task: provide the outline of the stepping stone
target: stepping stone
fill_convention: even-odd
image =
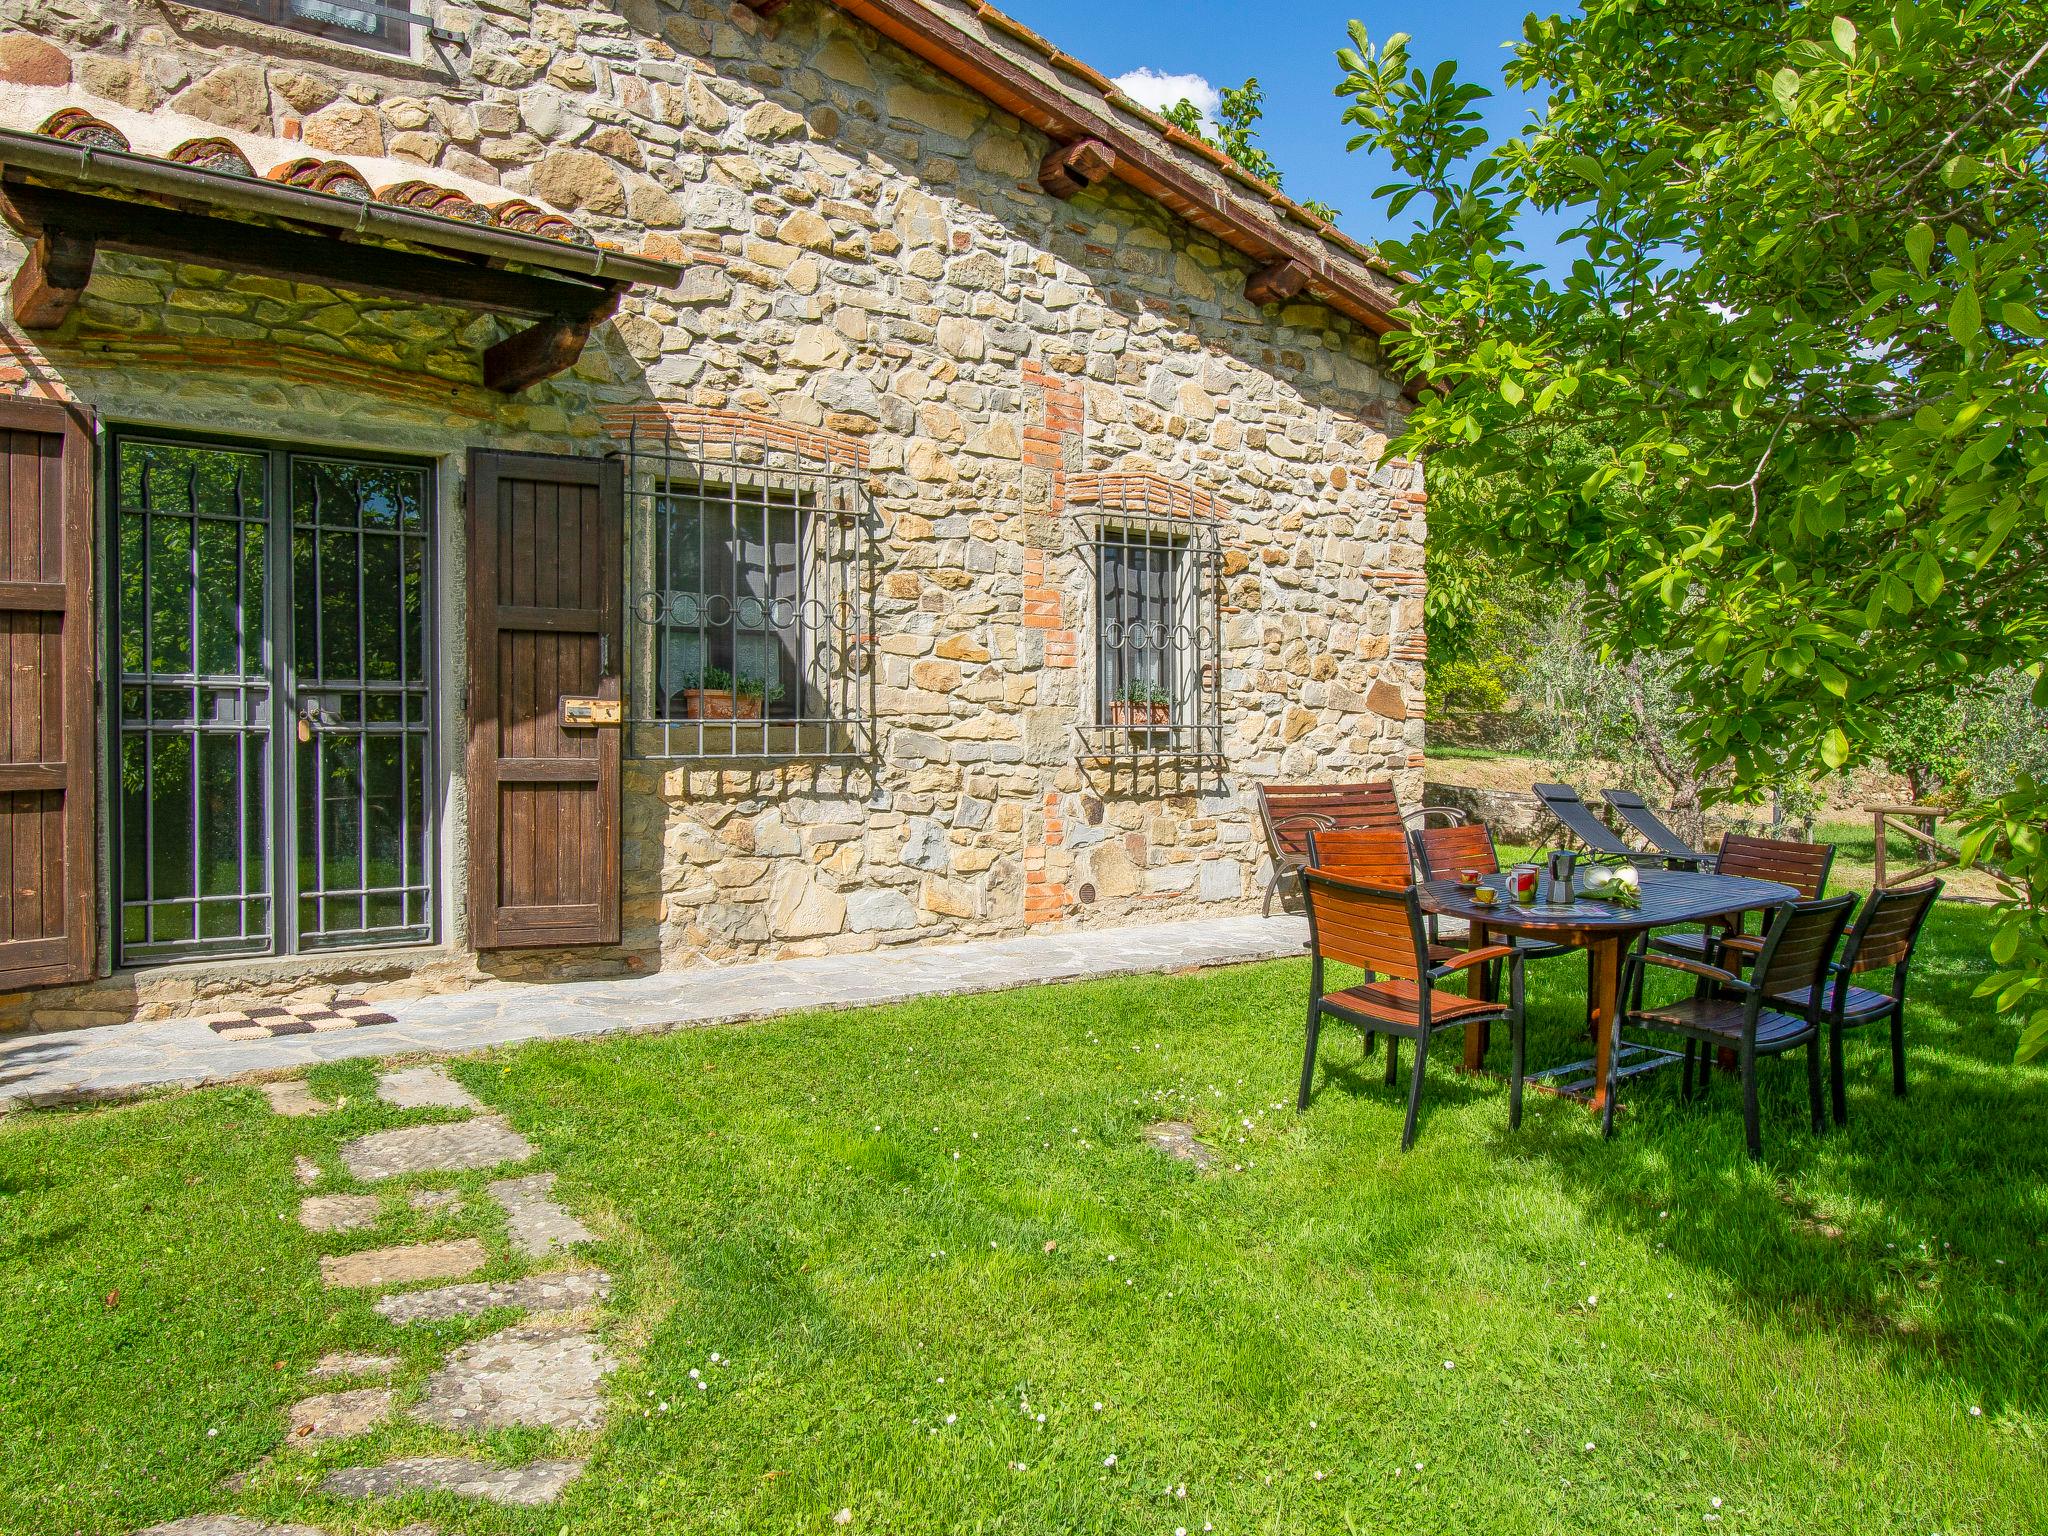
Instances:
[[[322,1356],[308,1371],[309,1379],[319,1381],[358,1376],[389,1376],[401,1364],[399,1356],[368,1353],[346,1352],[334,1352]]]
[[[327,1233],[359,1230],[375,1225],[380,1215],[381,1199],[371,1194],[306,1196],[302,1201],[299,1212],[300,1223],[310,1231]]]
[[[317,1395],[294,1404],[288,1411],[288,1428],[292,1443],[315,1443],[352,1437],[366,1433],[389,1417],[393,1394],[388,1389],[368,1388]]]
[[[464,1196],[460,1190],[421,1190],[412,1192],[408,1197],[408,1203],[414,1212],[427,1213],[442,1210],[458,1205]]]
[[[377,1095],[383,1102],[404,1109],[440,1108],[479,1111],[486,1107],[437,1065],[387,1071],[378,1080]]]
[[[421,1401],[409,1411],[414,1420],[452,1430],[475,1431],[520,1427],[590,1432],[602,1426],[605,1408],[602,1384],[616,1362],[595,1335],[581,1329],[524,1324],[506,1329],[453,1351],[444,1366],[428,1378]]]
[[[594,1307],[607,1298],[612,1277],[600,1270],[584,1269],[493,1283],[475,1283],[411,1292],[380,1298],[373,1308],[387,1320],[396,1324],[439,1321],[474,1316],[499,1308],[515,1308],[538,1314],[571,1312]]]
[[[404,1127],[371,1133],[344,1144],[341,1158],[351,1175],[360,1180],[376,1181],[404,1174],[488,1169],[529,1159],[536,1149],[500,1116],[488,1115],[461,1122]]]
[[[318,1115],[326,1111],[328,1105],[313,1096],[308,1085],[302,1080],[293,1080],[263,1083],[258,1086],[267,1099],[272,1110],[282,1116],[301,1117]]]
[[[1147,1126],[1144,1133],[1145,1140],[1156,1150],[1175,1159],[1192,1163],[1202,1172],[1210,1171],[1216,1163],[1216,1155],[1212,1149],[1197,1140],[1194,1127],[1184,1122],[1168,1121]]]
[[[581,1459],[535,1461],[516,1468],[460,1457],[420,1457],[398,1460],[379,1467],[346,1468],[333,1473],[322,1483],[323,1492],[344,1497],[373,1498],[419,1491],[438,1491],[515,1506],[532,1507],[553,1503],[585,1467]]]
[[[369,1250],[353,1254],[321,1257],[320,1266],[324,1283],[330,1287],[365,1288],[427,1280],[455,1278],[475,1272],[488,1262],[488,1252],[475,1238],[453,1240]]]
[[[541,1258],[578,1244],[596,1241],[596,1235],[550,1196],[556,1176],[551,1172],[495,1181],[487,1185],[489,1193],[506,1211],[511,1242],[517,1252],[528,1258]]]
[[[139,1536],[326,1536],[323,1532],[311,1527],[297,1524],[283,1525],[267,1523],[239,1515],[224,1514],[190,1516],[178,1520],[153,1526]]]
[[[309,1187],[318,1182],[322,1175],[319,1165],[302,1154],[294,1157],[294,1179],[302,1187]]]

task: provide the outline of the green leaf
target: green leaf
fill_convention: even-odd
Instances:
[[[1930,225],[1923,221],[1917,224],[1907,232],[1905,243],[1907,254],[1916,272],[1923,276],[1927,274],[1930,260],[1936,241],[1936,236]]]
[[[1850,743],[1844,732],[1838,727],[1831,727],[1822,740],[1821,751],[1823,760],[1830,769],[1838,770],[1848,761],[1850,754]]]
[[[1932,604],[1939,596],[1945,584],[1945,578],[1939,563],[1931,553],[1922,552],[1913,579],[1914,589],[1924,604]]]
[[[1858,32],[1853,22],[1845,16],[1838,16],[1833,19],[1831,27],[1832,38],[1839,51],[1847,58],[1853,59],[1855,55]]]
[[[1948,314],[1948,330],[1959,344],[1967,347],[1979,338],[1982,328],[1980,304],[1974,287],[1964,286],[1956,295],[1950,306]]]
[[[1522,385],[1513,378],[1503,377],[1499,382],[1499,392],[1503,400],[1510,405],[1519,405],[1524,398],[1525,392]]]
[[[1800,73],[1796,70],[1788,66],[1780,69],[1772,78],[1771,90],[1774,97],[1789,110],[1798,93],[1800,82]]]

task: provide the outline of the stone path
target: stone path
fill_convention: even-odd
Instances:
[[[400,1416],[462,1438],[515,1427],[588,1435],[604,1425],[607,1381],[618,1362],[595,1330],[594,1312],[609,1296],[610,1276],[587,1267],[497,1281],[391,1291],[373,1304],[391,1326],[504,1313],[522,1314],[506,1326],[450,1350],[410,1403],[388,1382],[403,1363],[397,1354],[349,1352],[324,1355],[307,1372],[308,1384],[322,1386],[289,1407],[285,1424],[285,1448],[325,1446],[365,1436]],[[377,1098],[391,1107],[463,1117],[367,1133],[342,1144],[339,1161],[355,1181],[371,1183],[494,1169],[530,1159],[534,1147],[437,1065],[382,1073]],[[583,1460],[556,1456],[514,1466],[451,1453],[340,1468],[323,1479],[322,1492],[347,1499],[375,1499],[425,1490],[523,1508],[553,1503],[582,1470]],[[490,1263],[490,1250],[474,1235],[321,1255],[319,1266],[329,1288],[383,1288],[468,1276]],[[501,1177],[486,1187],[504,1213],[513,1250],[525,1259],[553,1259],[597,1236],[555,1199],[553,1173]],[[305,1196],[298,1215],[308,1230],[331,1235],[374,1227],[397,1201],[360,1189]],[[143,1536],[324,1536],[312,1527],[266,1524],[236,1514],[199,1515],[153,1528]],[[265,1089],[280,1114],[323,1113],[330,1107],[277,1083]],[[459,1190],[414,1189],[405,1198],[416,1209],[443,1210],[462,1198]],[[302,1184],[325,1177],[316,1165],[299,1171]],[[433,1536],[426,1527],[407,1527],[416,1536]]]
[[[198,1018],[0,1037],[0,1109],[127,1097],[162,1086],[198,1086],[337,1060],[428,1052],[459,1053],[533,1039],[596,1036],[732,1022],[809,1009],[867,1005],[1005,989],[1035,983],[1161,972],[1300,955],[1307,940],[1304,920],[1288,915],[1185,921],[678,971],[622,979],[489,984],[446,995],[378,1005],[395,1018],[391,1026],[246,1041],[223,1040]],[[285,1111],[315,1114],[326,1107],[307,1097],[312,1108]]]

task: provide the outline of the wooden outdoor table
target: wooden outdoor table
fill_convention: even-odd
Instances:
[[[1424,912],[1466,921],[1471,926],[1471,947],[1479,947],[1502,935],[1535,938],[1585,948],[1590,958],[1589,1001],[1595,1044],[1592,1108],[1604,1108],[1609,1062],[1616,1044],[1621,964],[1626,947],[1650,929],[1700,922],[1778,906],[1799,898],[1794,887],[1778,883],[1716,874],[1648,869],[1641,871],[1641,907],[1632,909],[1579,897],[1568,903],[1516,904],[1505,895],[1505,876],[1489,876],[1482,882],[1502,892],[1496,905],[1480,905],[1452,880],[1426,881],[1417,888]],[[1465,1031],[1465,1066],[1475,1072],[1482,1068],[1489,1037],[1485,1024]],[[1490,985],[1475,976],[1474,988]]]

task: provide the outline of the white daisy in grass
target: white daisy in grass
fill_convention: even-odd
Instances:
[[[1111,1453],[1104,1458],[1103,1465],[1110,1468],[1115,1467],[1118,1459],[1115,1453]]]

